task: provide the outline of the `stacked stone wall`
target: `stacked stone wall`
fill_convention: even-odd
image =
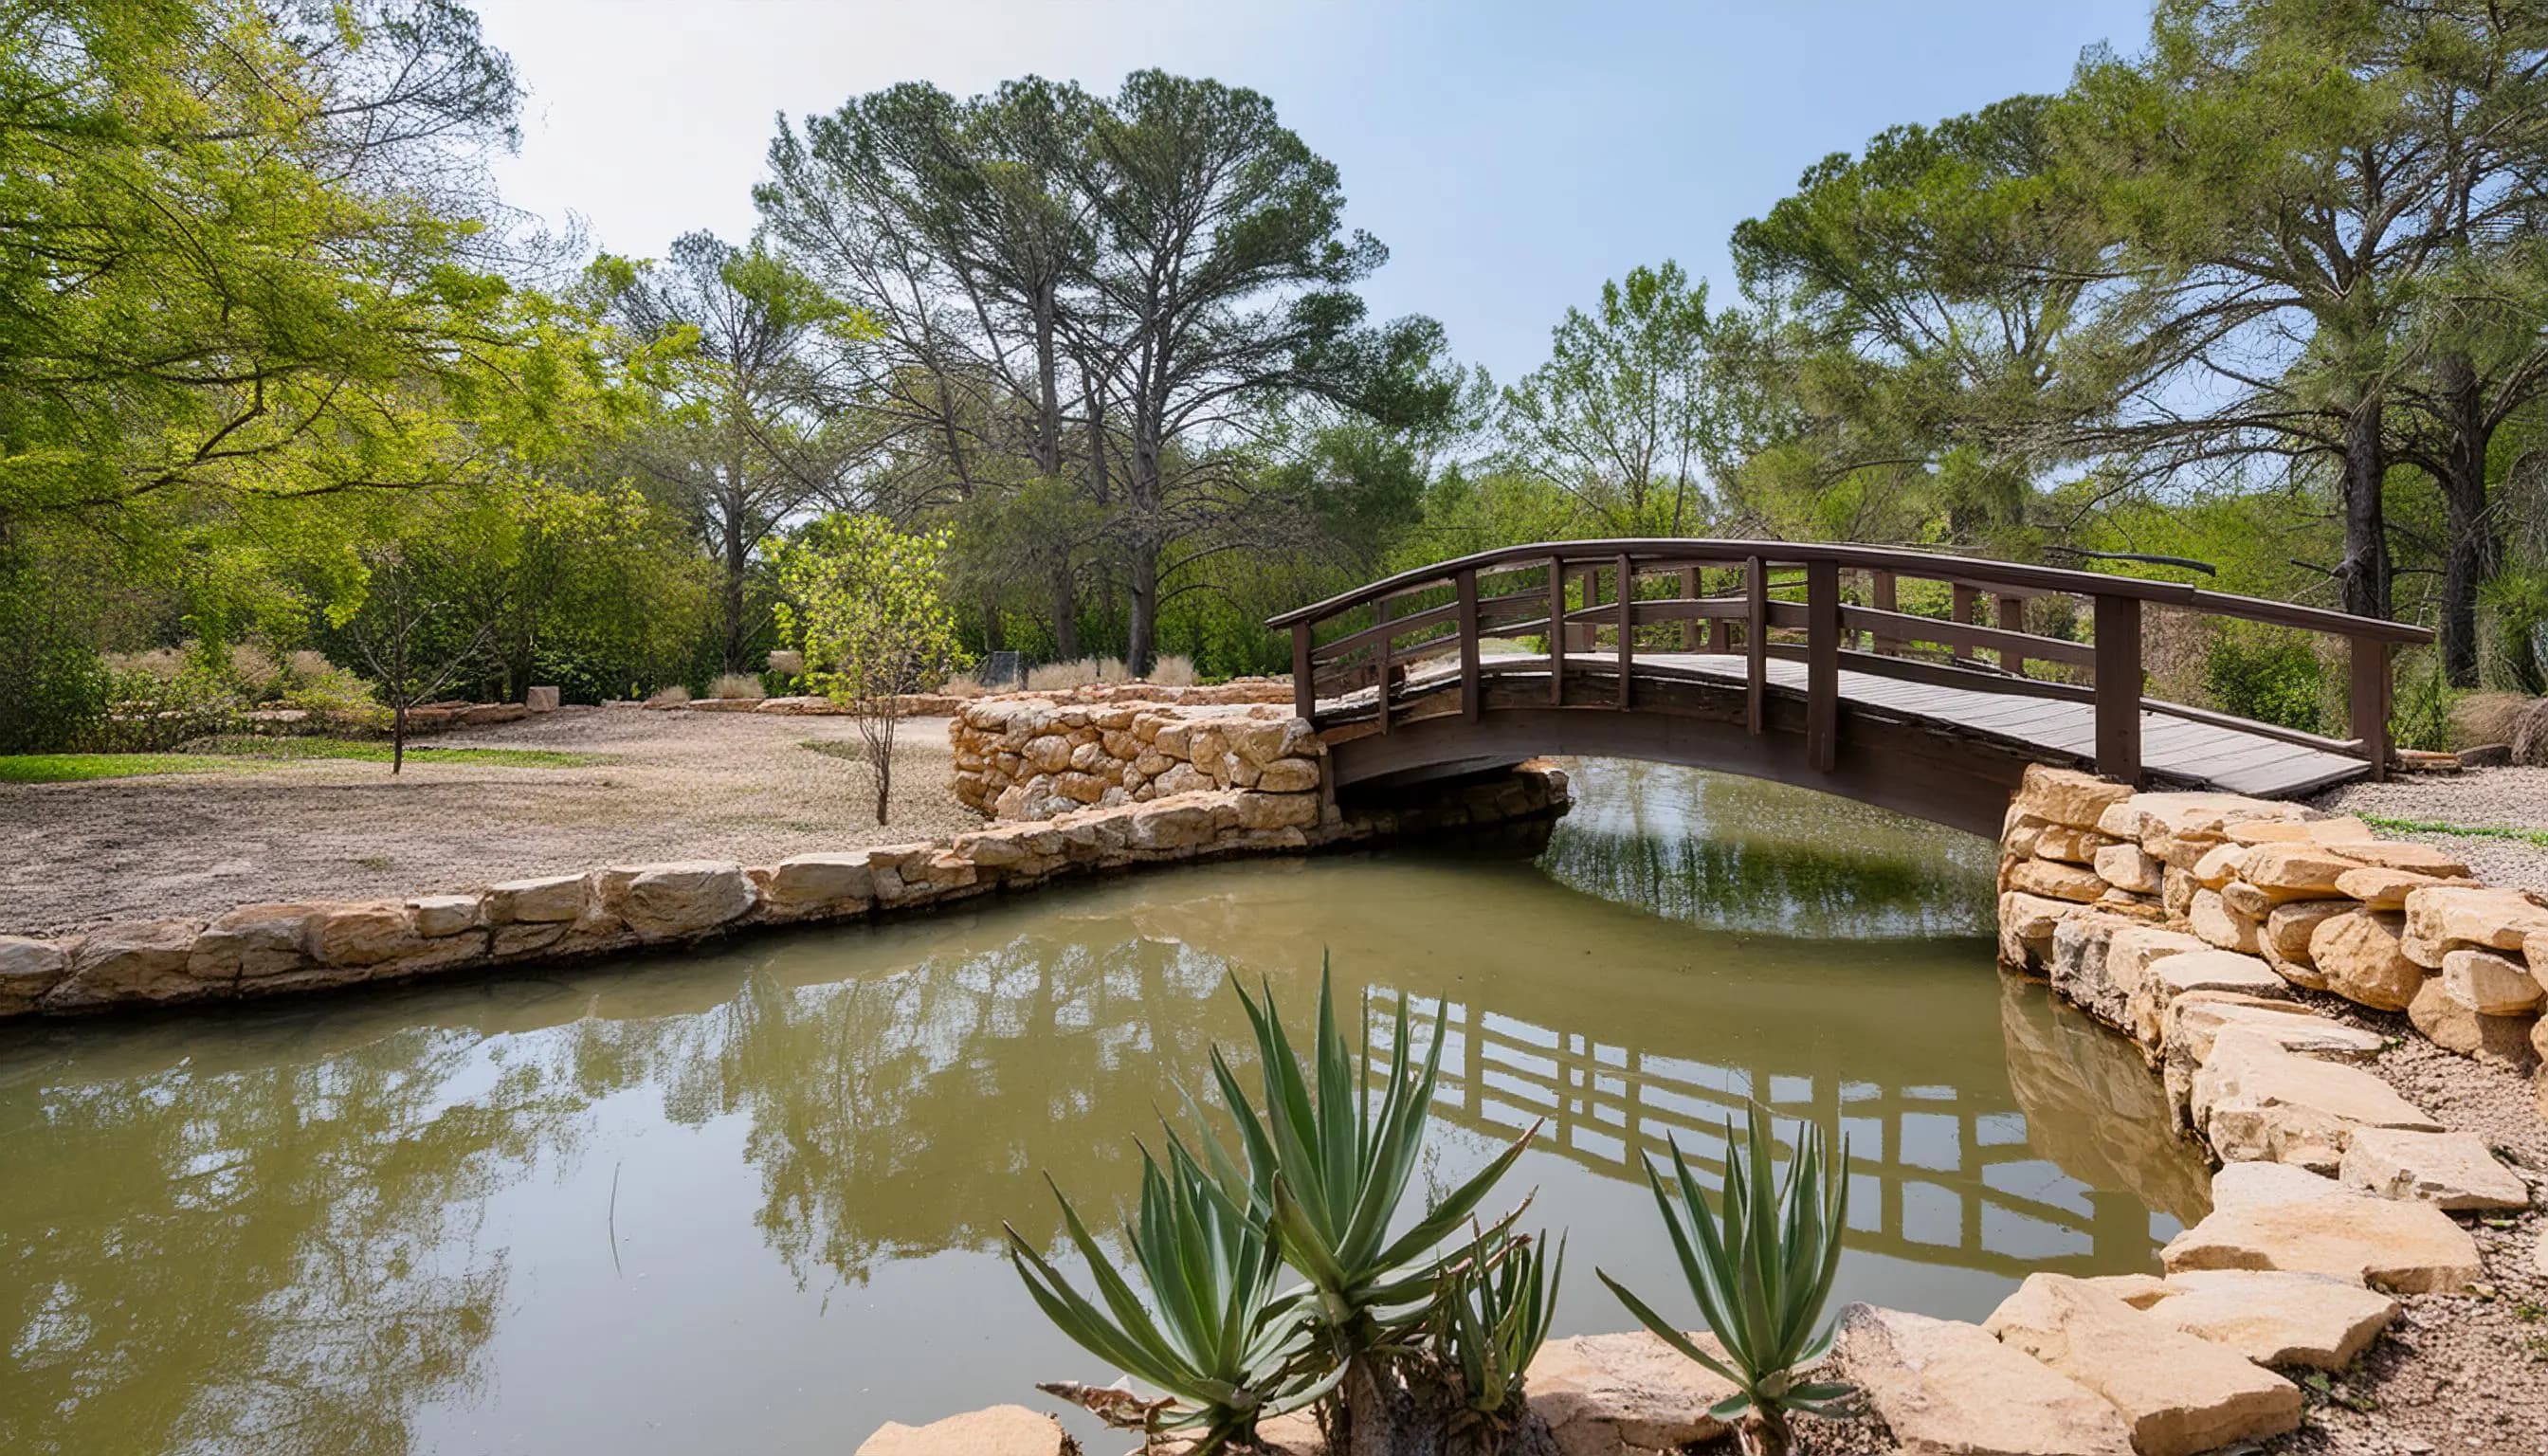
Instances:
[[[1326,751],[1311,724],[1279,706],[1245,704],[1190,706],[1145,701],[1081,704],[1019,695],[964,704],[950,724],[958,800],[1000,820],[1042,819],[1087,805],[1115,805],[1209,789],[1240,789],[1269,794],[1318,795],[1325,782]]]

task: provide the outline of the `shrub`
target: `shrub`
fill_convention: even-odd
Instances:
[[[278,700],[281,706],[308,712],[312,731],[378,731],[391,725],[391,712],[379,699],[372,685],[348,671],[329,664],[318,653],[300,653],[293,656],[285,673],[286,683]]]
[[[711,682],[706,695],[712,698],[763,698],[769,695],[761,680],[757,675],[737,673],[720,674]]]
[[[2548,698],[2541,698],[2527,703],[2514,725],[2510,743],[2513,761],[2524,766],[2548,766]]]
[[[2206,690],[2223,712],[2308,732],[2323,732],[2326,725],[2326,674],[2310,635],[2292,630],[2245,623],[2221,623],[2213,633],[2204,673]]]
[[[164,678],[151,669],[138,668],[113,673],[109,682],[107,710],[95,735],[97,748],[110,752],[158,752],[172,749],[192,739],[239,731],[245,706],[233,686],[222,675],[197,664],[190,664],[173,676]]]
[[[252,643],[242,642],[230,645],[227,655],[228,677],[250,703],[260,703],[272,700],[283,692],[287,685],[285,668],[261,647]]]
[[[2548,663],[2542,662],[2542,638],[2548,636],[2548,571],[2517,568],[2504,571],[2480,588],[2481,669],[2486,682],[2532,696],[2548,691]]]

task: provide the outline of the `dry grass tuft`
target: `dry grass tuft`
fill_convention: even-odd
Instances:
[[[791,650],[774,650],[768,656],[768,666],[770,671],[792,677],[801,676],[804,671],[804,658],[802,652]]]
[[[2520,711],[2509,738],[2513,762],[2519,765],[2537,767],[2548,766],[2548,697],[2528,701]]]
[[[2508,744],[2512,741],[2518,721],[2533,700],[2520,693],[2500,691],[2480,691],[2464,694],[2451,703],[2449,711],[2451,740],[2455,748],[2463,749],[2492,744]]]
[[[685,686],[676,684],[661,688],[647,697],[645,701],[651,704],[681,704],[690,702],[690,694]]]
[[[1169,686],[1193,686],[1197,681],[1197,674],[1192,659],[1182,655],[1167,655],[1157,659],[1146,681],[1154,684]]]
[[[721,699],[730,698],[762,699],[767,696],[766,688],[757,674],[727,673],[719,676],[709,683],[708,696]]]

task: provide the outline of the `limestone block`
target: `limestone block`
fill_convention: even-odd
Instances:
[[[66,971],[39,1002],[46,1009],[77,1009],[131,1002],[168,1002],[199,998],[225,988],[187,973],[187,963],[202,924],[190,920],[118,921],[83,935],[70,946]]]
[[[2140,929],[2138,922],[2103,910],[2071,909],[2056,920],[2052,928],[2048,972],[2055,991],[2096,1018],[2118,1027],[2128,1026],[2128,1000],[2109,976],[2106,964],[2114,936]]]
[[[2399,1302],[2354,1281],[2321,1274],[2283,1271],[2223,1269],[2185,1271],[2170,1275],[2160,1286],[2164,1296],[2144,1307],[2158,1321],[2237,1352],[2256,1364],[2337,1370],[2349,1365],[2399,1315]]]
[[[1106,756],[1101,744],[1096,741],[1073,745],[1067,761],[1068,768],[1081,774],[1093,774]]]
[[[2319,816],[2317,811],[2295,804],[2216,791],[2154,791],[2136,794],[2101,814],[2097,828],[2118,838],[2138,840],[2155,855],[2159,851],[2149,843],[2154,837],[2219,843],[2230,823],[2307,821]]]
[[[2366,822],[2354,816],[2304,821],[2291,819],[2269,820],[2233,820],[2224,823],[2221,833],[2230,841],[2247,845],[2308,842],[2328,845],[2371,840],[2374,834]]]
[[[2355,910],[2335,914],[2320,921],[2310,934],[2310,956],[2326,989],[2373,1010],[2402,1011],[2413,1000],[2424,979],[2422,969],[2407,956],[2403,948],[2404,916],[2390,912]]]
[[[2235,878],[2253,847],[2238,843],[2223,843],[2205,852],[2187,872],[2204,887],[2218,890]]]
[[[2448,993],[2441,975],[2428,977],[2407,1008],[2409,1019],[2429,1041],[2459,1054],[2500,1060],[2526,1074],[2536,1063],[2536,1054],[2529,1038],[2532,1020],[2529,1016],[2489,1016],[2468,1008]]]
[[[2448,885],[2448,880],[2438,876],[2377,865],[2366,865],[2337,875],[2336,890],[2370,908],[2381,910],[2403,910],[2408,894],[2417,888]]]
[[[2033,855],[2043,833],[2048,827],[2048,822],[2037,816],[2018,813],[2012,805],[2001,839],[2004,860],[2022,860]]]
[[[2200,989],[2179,996],[2168,1007],[2163,1024],[2163,1046],[2199,1064],[2210,1057],[2217,1036],[2232,1028],[2262,1036],[2286,1052],[2362,1063],[2373,1058],[2386,1046],[2385,1039],[2376,1032],[2343,1025],[2295,1004],[2226,990]]]
[[[1250,831],[1289,828],[1306,829],[1317,825],[1320,809],[1316,795],[1294,793],[1245,792],[1239,795],[1237,801],[1239,827]]]
[[[1211,790],[1214,786],[1210,777],[1187,763],[1175,763],[1155,778],[1155,785],[1161,795],[1178,795]]]
[[[1304,758],[1280,758],[1265,764],[1255,786],[1267,792],[1303,792],[1318,789],[1321,775],[1319,762]]]
[[[2313,843],[2261,845],[2249,852],[2238,872],[2240,878],[2278,899],[2323,898],[2337,893],[2337,880],[2345,871],[2359,867],[2362,862]]]
[[[2082,903],[2094,901],[2108,889],[2108,883],[2093,870],[2080,865],[2037,858],[2018,863],[2009,870],[2007,888],[2031,894]]]
[[[0,936],[0,1016],[17,1014],[29,1010],[69,972],[69,953],[63,943],[23,936]]]
[[[2162,904],[2170,917],[2184,917],[2189,913],[2194,895],[2203,887],[2190,871],[2170,865],[2162,869]]]
[[[2101,818],[2110,810],[2137,797],[2130,785],[2107,780],[2083,772],[2029,765],[2013,803],[2020,812],[2034,815],[2053,824],[2093,830],[2099,828]]]
[[[2233,878],[2222,886],[2219,892],[2226,907],[2234,915],[2257,923],[2261,932],[2261,924],[2278,902],[2271,893],[2244,880]]]
[[[1010,1404],[946,1418],[917,1427],[889,1421],[858,1446],[855,1456],[1062,1456],[1076,1450],[1053,1416]]]
[[[2324,1274],[2401,1293],[2456,1292],[2478,1277],[2481,1266],[2475,1240],[2446,1214],[2428,1204],[2368,1197],[2346,1191],[2337,1182],[2292,1168],[2271,1169],[2277,1178],[2251,1181],[2251,1187],[2225,1199],[2224,1187],[2235,1165],[2215,1179],[2215,1212],[2171,1241],[2161,1253],[2168,1274],[2215,1269],[2264,1269]]]
[[[2229,1349],[2183,1332],[2064,1275],[2034,1274],[1991,1315],[1984,1327],[1999,1338],[2107,1400],[2122,1414],[2139,1456],[2192,1456],[2239,1441],[2262,1439],[2298,1428],[2303,1408],[2299,1388]]]
[[[490,886],[481,903],[486,923],[497,926],[524,923],[572,922],[583,914],[587,899],[587,876],[574,874],[514,880]]]
[[[1021,751],[1022,758],[1042,773],[1058,773],[1070,767],[1073,746],[1065,735],[1047,733],[1029,739]]]
[[[2098,849],[2092,864],[2099,874],[2118,889],[2139,894],[2155,894],[2161,890],[2162,865],[2136,844],[2114,843]]]
[[[2293,900],[2276,905],[2266,918],[2260,942],[2260,951],[2285,978],[2315,988],[2323,987],[2324,975],[2317,970],[2310,947],[2311,938],[2318,926],[2333,916],[2357,908],[2346,899]]]
[[[2406,907],[2405,954],[2427,969],[2440,969],[2444,953],[2455,943],[2505,951],[2521,950],[2525,931],[2533,925],[2548,924],[2548,912],[2521,890],[2446,886],[2419,888],[2409,893]]]
[[[2034,850],[2035,857],[2069,864],[2092,864],[2098,852],[2121,843],[2092,829],[2083,829],[2065,825],[2048,826],[2038,838]]]
[[[1093,774],[1079,772],[1064,772],[1054,775],[1053,790],[1062,797],[1081,804],[1094,804],[1102,797],[1108,785],[1104,779]]]
[[[215,918],[196,939],[189,953],[187,968],[190,975],[209,980],[232,980],[242,976],[267,976],[299,968],[308,961],[311,919],[333,906],[325,902],[311,901],[250,904],[234,908]]]
[[[2100,1395],[2001,1341],[1980,1326],[1855,1304],[1842,1313],[1836,1346],[1870,1410],[1884,1422],[1902,1451],[1933,1456],[2128,1456],[2134,1447],[2122,1414]]]
[[[2442,986],[2451,999],[2477,1013],[2494,1016],[2516,1016],[2539,1009],[2543,989],[2524,961],[2493,951],[2470,948],[2446,952],[2441,976]]]
[[[2204,889],[2196,892],[2188,912],[2188,924],[2193,933],[2217,948],[2248,955],[2256,954],[2259,944],[2260,924],[2258,920],[2230,908],[2219,891]]]
[[[2001,962],[2019,970],[2048,970],[2052,950],[2052,933],[2060,919],[2077,908],[2071,903],[2014,891],[2005,891],[1998,897],[1999,952]]]
[[[755,904],[755,888],[739,864],[729,862],[676,862],[607,871],[605,905],[639,935],[652,939],[676,939],[701,934],[742,916]]]
[[[2345,1152],[2338,1176],[2346,1187],[2381,1198],[2417,1200],[2451,1211],[2525,1209],[2529,1202],[2528,1188],[2517,1175],[2498,1161],[2481,1138],[2469,1132],[2424,1133],[2366,1128],[2356,1133]]]
[[[2346,857],[2370,865],[2445,878],[2468,878],[2471,874],[2470,867],[2461,860],[2441,850],[2414,843],[2366,839],[2362,842],[2343,845],[2341,851]]]
[[[1731,1385],[1649,1333],[1641,1331],[1547,1340],[1526,1371],[1526,1394],[1531,1409],[1546,1422],[1563,1456],[1591,1456],[1623,1450],[1664,1451],[1716,1439],[1730,1428],[1708,1410],[1734,1393]],[[1713,1352],[1719,1349],[1711,1335],[1691,1334],[1692,1342]]]
[[[2391,1128],[2434,1132],[2440,1125],[2405,1099],[2381,1077],[2360,1068],[2288,1051],[2267,1034],[2234,1028],[2217,1032],[2212,1048],[2191,1081],[2191,1118],[2224,1161],[2286,1161],[2302,1149],[2328,1148],[2340,1155],[2357,1128]]]
[[[308,948],[313,957],[322,964],[333,966],[370,966],[423,951],[426,939],[415,932],[405,906],[397,901],[325,907],[308,919]]]
[[[2284,981],[2259,957],[2225,951],[2207,950],[2164,956],[2151,962],[2128,999],[2129,1030],[2146,1048],[2160,1046],[2163,1018],[2170,1005],[2182,994],[2198,990],[2231,991],[2272,1000],[2288,995]]]
[[[2126,1000],[2142,984],[2152,963],[2171,956],[2213,952],[2211,944],[2186,933],[2156,926],[2138,925],[2117,930],[2107,947],[2105,973]]]
[[[560,689],[553,685],[531,685],[526,690],[525,706],[529,713],[544,713],[556,711],[560,705],[561,698]]]
[[[1129,843],[1132,849],[1153,852],[1195,848],[1209,840],[1213,827],[1212,805],[1201,795],[1181,795],[1171,798],[1161,798],[1137,806],[1131,813]]]

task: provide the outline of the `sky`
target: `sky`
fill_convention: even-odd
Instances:
[[[1454,353],[1508,382],[1545,358],[1549,328],[1631,267],[1673,258],[1730,299],[1729,231],[1789,192],[1805,167],[1894,125],[1952,117],[2019,92],[2058,89],[2088,45],[2139,48],[2148,0],[1754,0],[1750,3],[1380,3],[1028,0],[479,0],[488,39],[511,53],[528,93],[520,151],[498,169],[506,200],[554,223],[576,214],[601,248],[655,258],[682,232],[703,228],[740,242],[756,224],[750,197],[777,117],[832,111],[849,97],[917,78],[963,96],[1030,72],[1111,91],[1127,71],[1152,66],[1255,88],[1273,99],[1284,122],[1340,168],[1350,224],[1380,237],[1392,258],[1365,289],[1375,318],[1427,314],[1445,323]]]

